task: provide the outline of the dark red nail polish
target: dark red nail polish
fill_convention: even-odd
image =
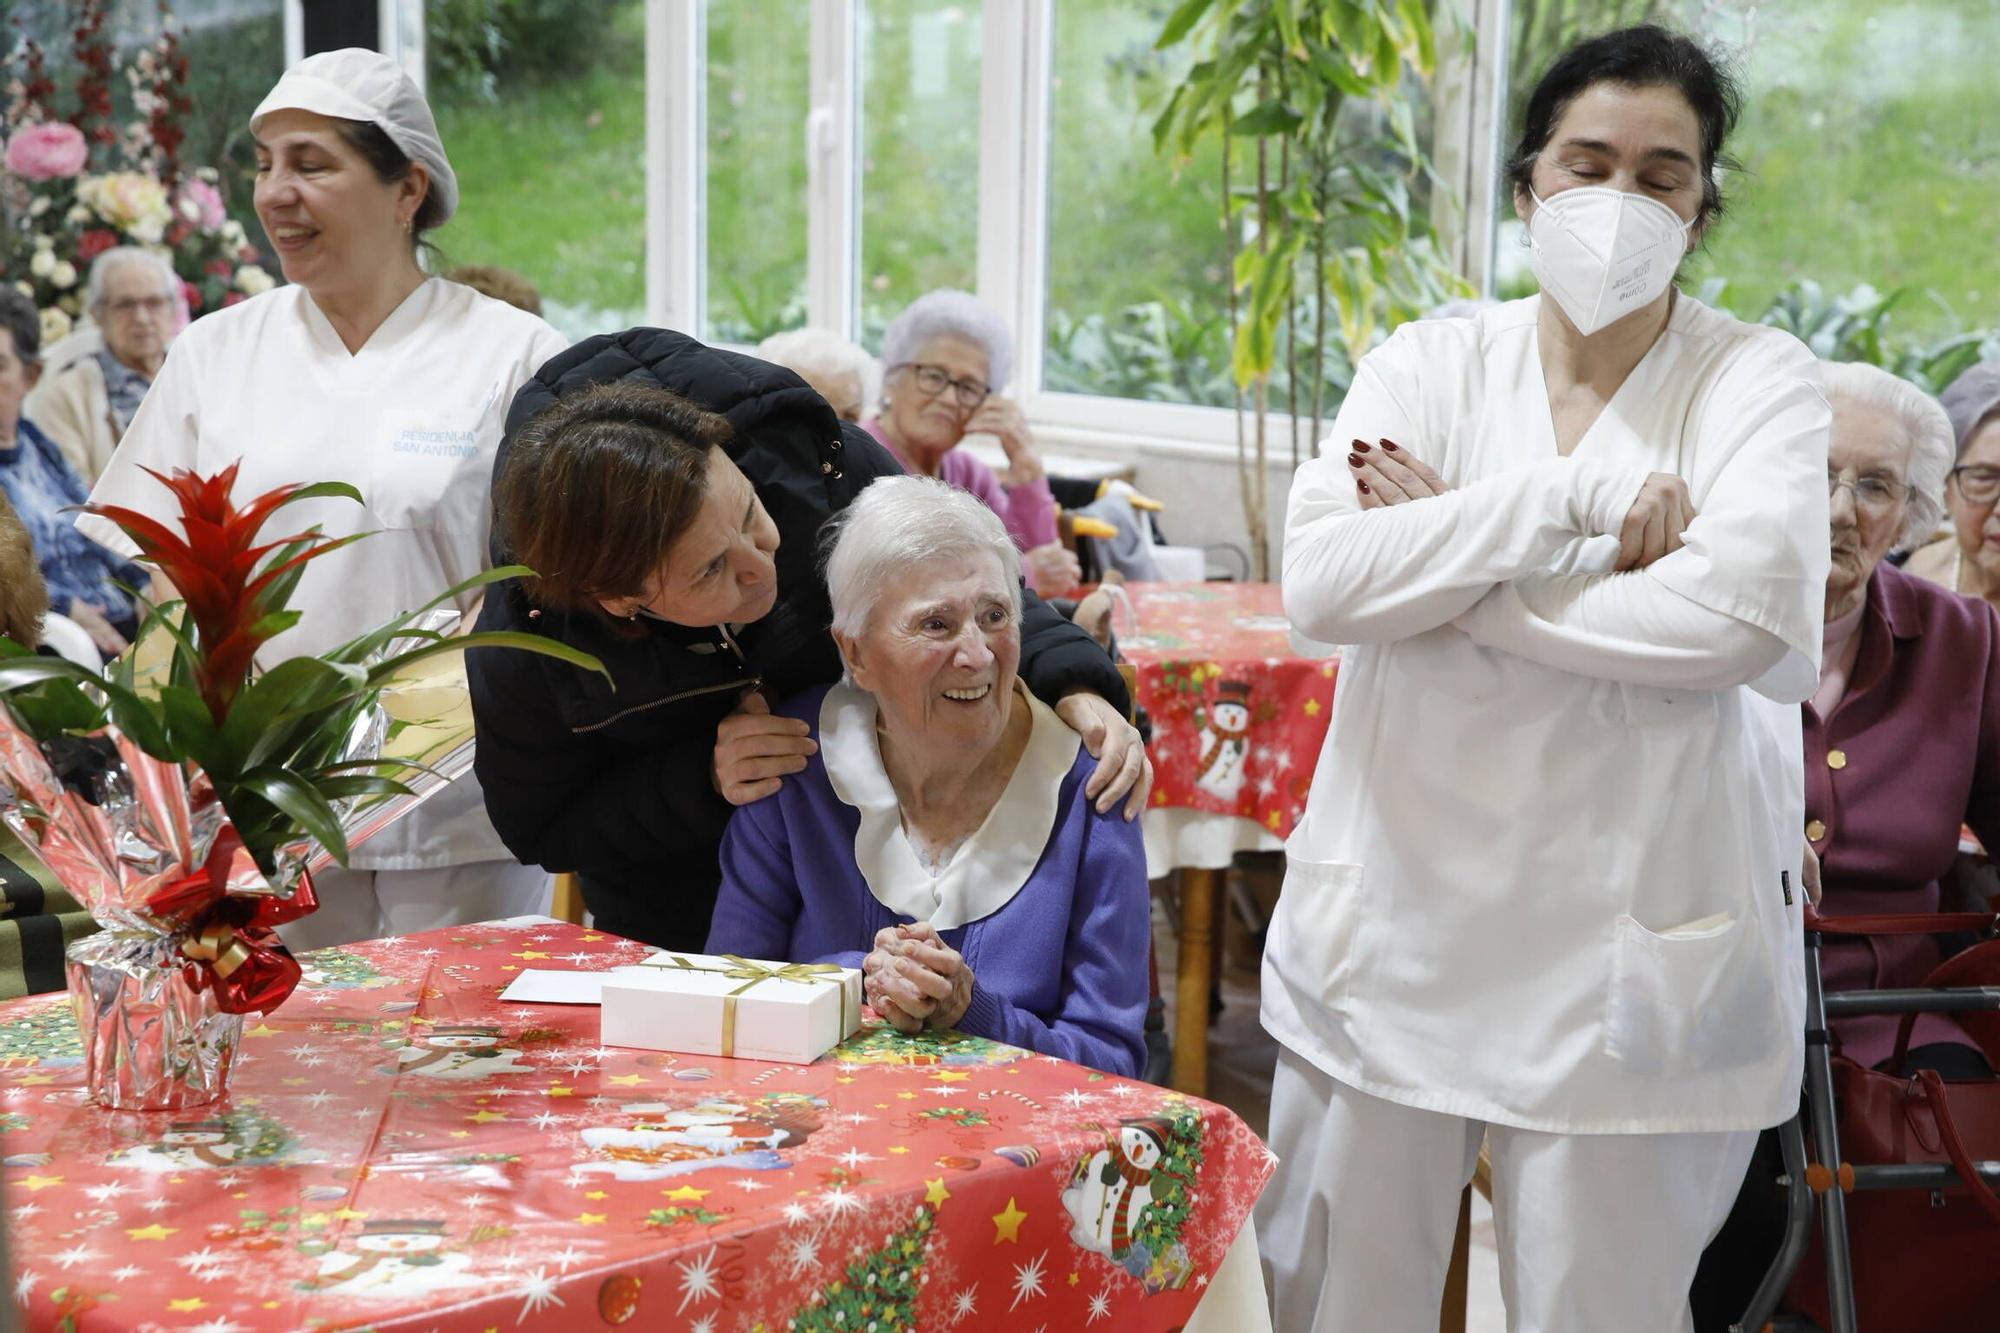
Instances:
[[[1364,454],[1370,451],[1370,445],[1363,441],[1356,439],[1353,443],[1353,448],[1356,452]]]
[[[1371,489],[1365,480],[1357,478],[1357,485],[1358,491],[1362,494],[1367,494],[1371,493]]]
[[[1364,461],[1357,453],[1349,453],[1348,460],[1351,466],[1358,468],[1364,465]]]
[[[1385,438],[1380,441],[1381,446],[1385,451],[1394,452],[1398,451],[1398,446],[1393,442]]]

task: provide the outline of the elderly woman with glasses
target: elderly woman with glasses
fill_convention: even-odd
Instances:
[[[103,345],[55,367],[27,402],[27,411],[57,444],[87,485],[96,483],[165,361],[170,342],[186,320],[179,280],[165,259],[141,247],[121,246],[105,251],[93,262],[86,287],[87,308]]]
[[[864,424],[910,473],[936,477],[974,494],[998,515],[1025,556],[1028,582],[1043,597],[1061,596],[1075,587],[1081,573],[1075,556],[1058,542],[1055,504],[1023,412],[1014,401],[1003,396],[1013,362],[1013,341],[998,315],[978,299],[961,291],[937,290],[915,301],[885,329],[882,352],[883,386],[880,415]],[[968,434],[991,433],[1005,451],[1009,467],[1004,478],[958,446]]]
[[[2000,410],[2000,358],[1981,363],[1961,374],[1940,396],[1956,443],[1956,458],[1946,490],[1946,509],[1951,521],[1950,529],[1912,554],[1905,567],[1909,572],[1962,593],[2000,605]]]
[[[1826,590],[1820,684],[1803,710],[1806,838],[1820,861],[1820,911],[1830,916],[1936,912],[1950,908],[1941,885],[1956,861],[1962,825],[1970,826],[1989,846],[2000,846],[2000,613],[1983,601],[1957,595],[1888,563],[1887,554],[1931,533],[1944,515],[1955,433],[1945,411],[1913,385],[1875,367],[1856,363],[1826,363],[1823,384],[1833,410],[1828,465],[1831,565]],[[1703,1257],[1692,1295],[1698,1333],[1734,1327],[1777,1247],[1784,1227],[1782,1195],[1769,1184],[1783,1169],[1774,1134],[1765,1133],[1731,1218]],[[1881,936],[1862,938],[1824,937],[1821,973],[1828,991],[1919,986],[1945,955],[1933,936]],[[1949,1079],[1989,1077],[1989,1062],[1964,1030],[1945,1014],[1917,1016],[1902,1073],[1930,1067]],[[1895,1055],[1897,1015],[1837,1018],[1832,1026],[1843,1053],[1863,1065],[1886,1068]],[[1965,505],[1963,464],[1951,482],[1953,510]]]
[[[1075,733],[1022,685],[1019,553],[997,517],[972,496],[932,478],[890,477],[871,484],[844,510],[825,566],[834,635],[846,671],[843,683],[806,690],[777,710],[808,725],[818,749],[775,795],[740,807],[725,833],[708,951],[860,967],[870,1004],[899,1029],[952,1028],[1131,1077],[1142,1065],[1149,917],[1140,826],[1095,809],[1085,789],[1094,767]]]

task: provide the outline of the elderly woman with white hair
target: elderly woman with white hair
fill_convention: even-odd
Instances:
[[[882,337],[883,388],[879,415],[864,423],[910,473],[936,477],[973,494],[998,514],[1025,555],[1028,583],[1043,597],[1061,596],[1078,585],[1079,561],[1058,539],[1056,505],[1022,409],[1004,395],[1015,360],[1012,337],[996,312],[968,293],[943,288],[920,297],[889,324]],[[1009,460],[1004,479],[970,453],[956,448],[968,434],[986,433],[996,437]]]
[[[1831,563],[1826,592],[1820,684],[1803,710],[1806,838],[1821,862],[1820,912],[1829,916],[1933,913],[1950,909],[1941,886],[1957,858],[1962,825],[1971,827],[1989,847],[2000,846],[2000,612],[1898,568],[1885,558],[1933,533],[1945,510],[1947,477],[1954,464],[1954,431],[1944,409],[1913,385],[1869,364],[1825,363],[1824,388],[1833,410],[1828,462]],[[1777,1247],[1784,1228],[1782,1193],[1771,1184],[1784,1169],[1774,1134],[1766,1131],[1731,1218],[1704,1255],[1692,1296],[1698,1333],[1734,1327]],[[1821,973],[1827,990],[1919,987],[1944,955],[1935,937],[1882,935],[1864,939],[1828,935],[1822,942]],[[1932,1068],[1948,1079],[1984,1078],[1993,1072],[1978,1044],[1947,1014],[1916,1016],[1902,1073]],[[1895,1056],[1897,1015],[1836,1018],[1832,1026],[1843,1054],[1865,1066],[1886,1069]]]
[[[867,405],[881,391],[881,365],[864,349],[839,334],[824,328],[807,327],[774,334],[764,340],[757,348],[757,356],[795,372],[826,400],[840,420],[860,424]]]
[[[185,306],[180,294],[180,280],[164,257],[138,246],[120,246],[104,251],[93,261],[86,286],[86,307],[102,344],[72,359],[54,364],[27,403],[27,411],[59,447],[86,485],[96,483],[165,361],[169,344],[185,321]]]
[[[1979,363],[1959,375],[1940,395],[1957,448],[1944,498],[1950,528],[1912,554],[1904,569],[1957,592],[2000,605],[2000,358]]]
[[[932,478],[894,477],[871,484],[844,513],[825,568],[846,680],[799,694],[777,711],[808,723],[819,750],[774,796],[741,807],[723,837],[721,884],[708,941],[710,952],[861,967],[870,1004],[899,1029],[954,1028],[1130,1077],[1142,1066],[1149,919],[1143,848],[1137,825],[1095,810],[1084,789],[1093,767],[1076,734],[1021,685],[1019,556],[997,516],[971,496]]]

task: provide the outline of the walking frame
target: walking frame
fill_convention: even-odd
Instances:
[[[1845,1196],[1859,1190],[1941,1190],[1961,1184],[1959,1173],[1951,1164],[1855,1164],[1841,1158],[1829,1020],[1853,1015],[2000,1011],[2000,987],[1886,989],[1825,994],[1820,969],[1823,935],[1863,936],[1995,930],[2000,918],[1988,912],[1901,916],[1820,917],[1809,905],[1805,912],[1806,1041],[1803,1104],[1799,1113],[1778,1128],[1784,1171],[1778,1182],[1787,1190],[1787,1224],[1781,1249],[1732,1333],[1806,1333],[1817,1326],[1794,1316],[1773,1317],[1813,1235],[1815,1201],[1824,1252],[1831,1328],[1823,1333],[1858,1333]],[[1970,1164],[1984,1182],[2000,1186],[2000,1161],[1984,1160]],[[1812,1139],[1809,1163],[1806,1130],[1809,1125]]]

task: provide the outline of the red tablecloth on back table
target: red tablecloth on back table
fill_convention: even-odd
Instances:
[[[1253,820],[1283,839],[1303,813],[1307,789],[1328,728],[1338,661],[1302,659],[1291,648],[1277,584],[1200,583],[1128,585],[1139,633],[1120,637],[1120,647],[1136,668],[1139,698],[1153,721],[1154,808],[1189,808]]]
[[[62,995],[0,1004],[0,1129],[19,1299],[31,1327],[74,1329],[583,1329],[617,1325],[711,1333],[796,1329],[1170,1329],[1185,1323],[1272,1169],[1266,1149],[1223,1107],[982,1040],[943,1033],[908,1039],[876,1025],[812,1067],[599,1048],[595,1007],[503,1005],[496,995],[522,967],[605,967],[645,957],[644,947],[556,922],[532,920],[449,929],[307,955],[308,981],[274,1016],[249,1019],[231,1100],[194,1113],[112,1114],[83,1102],[76,1031]]]

